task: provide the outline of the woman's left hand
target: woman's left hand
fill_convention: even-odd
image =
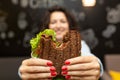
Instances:
[[[94,56],[79,56],[81,57],[77,57],[69,59],[65,61],[65,64],[66,65],[62,66],[62,75],[64,75],[67,79],[72,80],[98,80],[100,76],[100,65],[97,58]]]

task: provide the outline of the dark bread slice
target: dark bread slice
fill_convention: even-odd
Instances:
[[[56,67],[58,75],[61,75],[61,68],[64,64],[64,61],[70,58],[71,58],[75,57],[80,56],[81,52],[80,53],[81,49],[81,42],[80,33],[75,30],[70,30],[69,33],[67,33],[64,37],[63,41],[62,46],[58,47],[56,47],[55,43],[52,41],[51,36],[42,35],[41,40],[40,44],[41,43],[40,47],[41,45],[41,52],[39,56],[41,58],[51,60],[54,64],[55,68]]]

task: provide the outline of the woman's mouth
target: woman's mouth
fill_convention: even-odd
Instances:
[[[57,35],[61,34],[61,32],[56,32]]]

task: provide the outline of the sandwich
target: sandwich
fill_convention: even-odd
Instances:
[[[58,76],[61,76],[61,68],[64,64],[64,61],[70,58],[74,58],[75,57],[80,56],[81,52],[80,53],[81,49],[81,41],[80,34],[79,32],[75,30],[71,30],[67,33],[66,34],[65,36],[64,34],[63,40],[62,42],[58,42],[56,39],[56,34],[54,30],[50,29],[46,29],[43,31],[38,33],[34,39],[33,37],[30,41],[32,54],[31,55],[32,57],[45,59],[50,60],[54,63],[54,67],[55,66],[57,70],[56,70],[58,74]]]

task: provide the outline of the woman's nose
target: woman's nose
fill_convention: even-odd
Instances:
[[[56,27],[60,28],[61,27],[61,23],[59,22],[57,22]]]

